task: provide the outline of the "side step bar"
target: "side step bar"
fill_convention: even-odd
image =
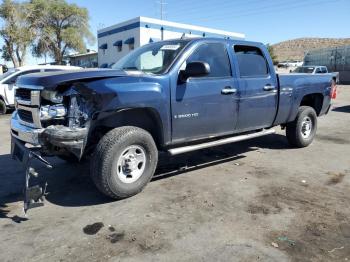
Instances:
[[[267,135],[276,133],[277,132],[273,129],[269,129],[267,130],[263,130],[259,132],[231,137],[205,143],[187,146],[169,149],[168,151],[171,155],[175,155],[193,151],[206,148],[222,145],[241,141],[250,139]]]

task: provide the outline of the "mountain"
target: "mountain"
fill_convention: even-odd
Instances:
[[[272,45],[273,49],[278,61],[295,60],[303,60],[305,53],[313,49],[317,49],[329,47],[333,47],[345,45],[350,45],[350,38],[299,38],[297,39],[285,41]]]

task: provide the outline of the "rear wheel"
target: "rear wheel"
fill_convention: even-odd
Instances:
[[[317,115],[315,111],[312,107],[306,106],[300,106],[296,119],[292,122],[287,124],[286,129],[286,135],[289,142],[291,146],[298,147],[305,147],[311,144],[315,136],[317,128]]]
[[[6,106],[5,102],[1,99],[0,100],[0,115],[6,114],[7,109]]]
[[[158,151],[152,136],[146,131],[136,127],[127,126],[114,129],[105,135],[100,141],[97,146],[91,162],[91,175],[94,182],[99,190],[106,195],[115,199],[120,199],[132,196],[140,192],[151,179],[155,171],[158,159]]]

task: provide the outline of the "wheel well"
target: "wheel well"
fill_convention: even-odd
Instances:
[[[317,115],[319,115],[321,111],[323,104],[323,100],[324,98],[322,94],[316,93],[314,94],[309,94],[303,97],[303,98],[301,101],[300,106],[309,106],[313,108],[316,112]]]
[[[158,148],[161,148],[163,145],[163,128],[161,120],[158,114],[155,110],[148,108],[136,108],[130,109],[123,110],[119,112],[113,113],[97,122],[90,133],[90,140],[89,144],[97,144],[100,139],[103,136],[112,129],[123,126],[135,126],[143,129],[149,132],[152,136]]]

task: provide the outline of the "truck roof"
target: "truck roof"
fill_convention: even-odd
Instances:
[[[186,37],[182,38],[178,38],[170,39],[159,41],[156,43],[162,42],[177,41],[181,40],[191,42],[195,42],[208,41],[208,40],[224,42],[235,44],[243,45],[262,46],[262,45],[265,46],[263,43],[259,42],[250,41],[244,40],[230,39],[226,38],[210,37],[193,37],[187,38],[189,37]]]

